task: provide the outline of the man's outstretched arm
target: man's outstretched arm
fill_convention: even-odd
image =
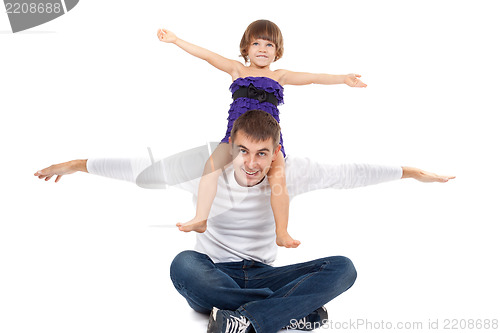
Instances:
[[[57,175],[56,182],[58,182],[62,176],[74,173],[80,171],[109,178],[136,183],[138,175],[152,164],[149,160],[142,158],[99,158],[97,159],[89,159],[75,160],[53,165],[47,168],[38,171],[34,174],[41,179],[49,180],[55,175]]]
[[[210,143],[211,148],[206,145],[193,148],[164,158],[155,162],[151,158],[94,158],[79,160],[75,160],[54,165],[38,171],[34,174],[41,179],[50,180],[52,176],[57,175],[56,182],[64,175],[80,171],[109,178],[131,182],[141,187],[151,189],[163,189],[167,186],[177,186],[188,191],[192,191],[194,186],[197,188],[196,182],[201,176],[205,162],[210,156],[209,150],[215,148],[216,144]]]
[[[287,163],[287,186],[292,196],[311,191],[328,188],[343,189],[348,189],[373,185],[405,178],[413,178],[422,182],[437,182],[444,183],[456,177],[452,176],[444,176],[422,170],[417,168],[409,167],[362,164],[325,164],[314,162],[307,158],[295,158],[289,157]]]

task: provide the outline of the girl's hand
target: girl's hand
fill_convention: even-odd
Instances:
[[[159,40],[163,42],[169,43],[173,43],[177,40],[177,36],[172,32],[165,29],[158,29],[157,34]]]
[[[367,85],[357,78],[361,77],[361,75],[357,74],[348,74],[345,76],[344,83],[347,85],[351,87],[366,87]]]

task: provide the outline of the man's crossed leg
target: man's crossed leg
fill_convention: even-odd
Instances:
[[[298,322],[303,318],[319,309],[324,305],[351,287],[356,279],[356,271],[352,263],[348,258],[340,256],[328,257],[307,262],[280,267],[273,267],[262,263],[249,260],[215,264],[207,255],[192,251],[185,251],[178,254],[171,264],[171,278],[175,287],[195,311],[209,314],[212,310],[209,328],[209,332],[224,332],[227,325],[240,326],[243,332],[250,332],[252,328],[257,333],[273,333],[294,322]]]

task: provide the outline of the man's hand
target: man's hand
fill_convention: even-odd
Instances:
[[[361,77],[361,75],[357,74],[347,74],[346,76],[345,74],[344,82],[345,84],[351,87],[366,87],[367,85],[357,78]]]
[[[77,171],[88,172],[86,165],[87,160],[74,160],[68,162],[52,165],[44,169],[37,171],[34,175],[41,179],[45,179],[46,182],[51,179],[55,175],[57,175],[55,182],[59,181],[63,175],[71,174]]]
[[[419,181],[424,182],[439,182],[444,183],[449,181],[447,180],[453,179],[456,177],[454,176],[447,176],[439,175],[416,168],[410,167],[402,167],[403,171],[403,175],[402,178],[413,178]]]
[[[172,32],[165,29],[158,29],[157,34],[159,40],[163,42],[169,43],[173,43],[177,40],[177,36]]]

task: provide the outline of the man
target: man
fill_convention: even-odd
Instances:
[[[339,256],[323,258],[304,263],[280,267],[271,266],[276,257],[275,226],[270,201],[271,192],[266,177],[272,162],[280,151],[279,140],[280,129],[278,123],[266,112],[253,110],[243,114],[234,124],[230,140],[232,146],[233,164],[225,169],[225,177],[220,177],[218,189],[206,230],[192,229],[198,231],[195,251],[183,251],[172,261],[170,273],[173,284],[194,310],[199,312],[210,313],[208,332],[252,332],[261,333],[274,332],[293,323],[300,323],[299,328],[310,329],[319,327],[327,317],[324,305],[351,287],[356,278],[356,270],[348,258]],[[305,159],[288,157],[286,161],[286,177],[290,198],[302,193],[323,188],[350,188],[369,185],[402,178],[413,178],[426,182],[445,182],[455,177],[440,176],[414,168],[365,165],[321,165]],[[56,182],[65,174],[82,171],[140,183],[137,179],[149,179],[147,166],[144,162],[129,160],[90,159],[73,161],[51,166],[34,174],[41,179],[49,180],[53,175],[57,175]],[[197,194],[197,184],[186,179],[182,186],[193,193]],[[169,172],[162,181],[168,184]]]

